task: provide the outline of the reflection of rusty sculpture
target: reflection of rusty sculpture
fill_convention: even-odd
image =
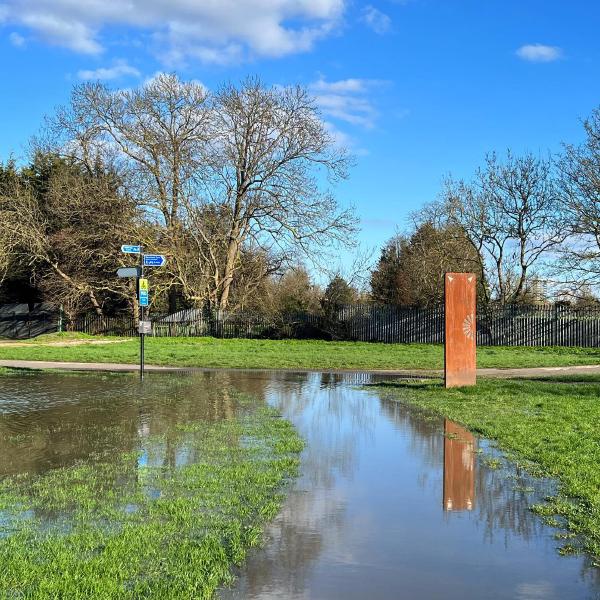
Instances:
[[[445,438],[444,443],[443,510],[452,511],[473,510],[475,502],[474,464],[475,438],[471,433],[453,422],[446,419],[444,423]]]
[[[474,274],[468,273],[447,273],[445,277],[445,387],[454,387],[475,385],[476,381],[476,278]]]

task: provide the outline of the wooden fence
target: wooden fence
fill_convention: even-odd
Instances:
[[[155,315],[151,317],[153,336],[208,336],[222,338],[271,338],[332,339],[354,341],[398,343],[442,343],[444,339],[444,307],[423,308],[384,306],[364,304],[342,307],[319,314],[307,313],[289,313],[275,318],[255,313],[227,313],[195,310],[183,311],[170,315]],[[533,306],[481,307],[477,315],[477,343],[481,346],[567,346],[600,347],[600,308],[577,309],[561,306],[537,307]],[[134,336],[137,331],[137,323],[130,317],[100,317],[96,315],[83,317],[70,324],[69,329],[94,334]]]

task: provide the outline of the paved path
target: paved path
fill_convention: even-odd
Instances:
[[[558,367],[514,368],[506,369],[482,368],[477,370],[477,376],[495,378],[530,378],[571,375],[594,374],[600,374],[600,365],[585,365],[583,366]],[[88,363],[16,360],[0,360],[0,367],[43,370],[50,369],[84,371],[99,371],[132,372],[139,370],[139,365],[133,364],[107,363]],[[289,371],[302,372],[312,371],[333,373],[364,372],[402,377],[441,377],[444,373],[440,370],[417,370],[413,369],[393,370],[376,370],[354,369],[343,370],[329,369],[318,370],[312,369],[285,369]],[[203,372],[219,370],[215,368],[177,367],[146,365],[144,369],[148,372]],[[273,369],[239,369],[237,370],[268,371]]]

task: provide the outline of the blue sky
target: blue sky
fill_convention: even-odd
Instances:
[[[114,87],[131,87],[160,71],[176,71],[182,78],[197,79],[210,87],[258,73],[267,83],[308,85],[315,94],[328,124],[357,155],[357,165],[337,192],[342,203],[355,205],[362,222],[361,243],[379,247],[396,229],[405,227],[408,214],[437,195],[444,174],[468,178],[488,150],[559,151],[561,141],[577,142],[582,138],[581,120],[600,104],[600,3],[587,0],[378,0],[368,3],[335,0],[13,0],[0,0],[0,41],[2,84],[0,99],[0,158],[25,155],[27,139],[38,130],[44,114],[67,100],[72,84],[98,76]]]

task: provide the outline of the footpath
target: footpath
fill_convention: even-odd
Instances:
[[[46,361],[12,360],[0,360],[0,367],[17,369],[44,370],[91,371],[102,372],[134,372],[139,370],[139,364],[62,362]],[[585,365],[583,366],[518,368],[508,368],[504,369],[490,368],[481,368],[477,370],[477,376],[484,378],[532,378],[594,374],[600,374],[600,365]],[[401,377],[422,378],[440,377],[444,375],[442,370],[425,370],[405,369],[395,370],[333,369],[284,369],[288,371],[297,372],[356,373],[356,372]],[[202,372],[224,370],[217,368],[185,367],[175,367],[151,365],[145,365],[145,372],[177,372],[184,373]],[[226,369],[245,371],[270,371],[282,369]]]

